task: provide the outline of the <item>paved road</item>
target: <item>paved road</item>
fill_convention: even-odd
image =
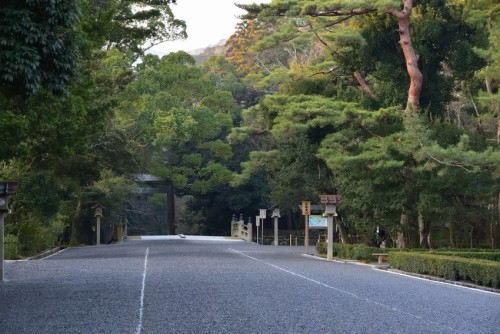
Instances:
[[[67,249],[43,260],[10,262],[5,265],[5,281],[0,283],[0,333],[234,333],[500,333],[500,295],[393,274],[361,265],[326,262],[302,255],[303,248],[265,246],[215,239],[207,240],[187,236],[186,240],[178,237],[131,240],[117,245]]]

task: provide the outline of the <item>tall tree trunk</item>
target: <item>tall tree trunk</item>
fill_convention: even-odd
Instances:
[[[390,9],[386,9],[385,12],[397,17],[400,39],[399,43],[402,49],[406,63],[406,67],[410,80],[410,84],[408,92],[407,103],[405,111],[407,114],[417,112],[423,83],[423,77],[418,67],[418,57],[416,54],[411,42],[410,27],[410,18],[413,6],[413,0],[403,0],[403,10]],[[398,241],[397,239],[398,248],[406,248],[405,232],[407,232],[409,225],[408,216],[404,209],[401,216],[401,225],[402,231],[398,233]]]
[[[495,249],[495,231],[493,219],[490,222],[490,228],[491,244],[491,249]]]
[[[289,207],[286,211],[287,219],[287,228],[288,230],[292,230],[294,229],[293,226],[292,216],[292,212],[290,208]]]
[[[449,247],[451,248],[455,248],[454,233],[454,226],[450,216],[449,227]]]
[[[406,112],[408,113],[417,111],[422,87],[423,78],[418,66],[418,58],[412,46],[410,32],[410,20],[413,4],[413,0],[403,0],[403,10],[399,11],[394,9],[387,9],[386,12],[394,16],[398,19],[399,32],[400,36],[400,44],[405,58],[407,71],[410,78],[410,84],[407,101]]]
[[[419,234],[420,236],[419,240],[420,242],[420,248],[428,249],[430,247],[429,243],[429,239],[428,239],[430,231],[429,224],[425,222],[423,216],[421,212],[419,212],[418,217]]]
[[[489,94],[492,94],[493,92],[493,91],[490,78],[487,76],[486,75],[485,81],[486,89]]]
[[[400,225],[402,230],[398,232],[397,243],[397,248],[402,249],[406,249],[406,240],[405,235],[408,230],[409,224],[409,220],[408,215],[405,209],[403,209],[401,216]]]
[[[500,143],[500,121],[499,119],[497,126],[497,143]]]
[[[470,226],[470,230],[467,230],[468,236],[469,234],[470,245],[470,249],[473,249],[473,238],[474,226]]]
[[[166,214],[167,218],[168,232],[169,235],[175,235],[175,198],[174,189],[173,185],[169,182],[167,186],[167,206],[166,210],[167,210]]]
[[[79,225],[81,213],[81,200],[79,196],[77,203],[76,209],[72,219],[71,222],[71,227],[70,242],[69,240],[70,245],[76,245],[80,244],[79,231]]]
[[[339,237],[342,244],[349,244],[349,239],[347,231],[345,228],[343,223],[342,220],[337,218],[336,221],[336,225],[339,231]]]
[[[432,237],[432,232],[430,228],[429,229],[427,239],[427,241],[429,249],[432,249],[433,248]]]

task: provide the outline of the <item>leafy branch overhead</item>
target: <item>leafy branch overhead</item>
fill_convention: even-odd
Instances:
[[[275,1],[270,4],[241,6],[248,11],[243,18],[262,29],[261,37],[246,53],[257,60],[254,70],[264,64],[258,73],[246,76],[258,89],[271,89],[274,94],[266,96],[259,105],[243,111],[243,125],[232,130],[230,140],[248,142],[254,149],[237,180],[241,182],[264,171],[271,182],[287,167],[273,164],[273,158],[284,152],[283,142],[297,136],[318,147],[312,153],[334,173],[334,185],[346,198],[344,206],[352,220],[369,224],[374,221],[403,222],[403,226],[398,227],[398,243],[404,247],[404,224],[420,209],[419,220],[422,224],[421,242],[425,243],[430,218],[436,219],[437,212],[417,203],[427,197],[429,189],[436,189],[443,203],[453,202],[456,198],[443,190],[437,179],[469,173],[482,182],[491,182],[488,201],[494,201],[500,161],[499,144],[498,82],[483,71],[488,61],[494,73],[494,61],[491,52],[498,25],[494,15],[496,6],[492,1],[476,4],[451,1],[301,1]],[[316,48],[321,51],[299,63],[298,56]],[[280,50],[294,50],[290,57],[280,57]]]

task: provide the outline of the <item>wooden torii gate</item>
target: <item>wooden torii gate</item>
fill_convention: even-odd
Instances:
[[[140,187],[139,190],[140,194],[147,194],[164,193],[167,195],[166,204],[166,217],[168,229],[168,234],[172,235],[176,234],[175,229],[175,199],[174,188],[171,182],[160,178],[154,175],[148,174],[134,174],[134,181],[140,184],[147,185],[147,187]]]

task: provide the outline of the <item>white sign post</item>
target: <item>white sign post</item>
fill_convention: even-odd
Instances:
[[[256,241],[258,245],[259,243],[259,234],[260,220],[260,216],[256,216],[256,224],[257,232],[256,239],[257,237]]]
[[[264,220],[266,217],[266,209],[259,209],[259,214],[260,218],[262,221],[261,236],[261,240],[263,246],[264,244],[263,238],[264,224]]]
[[[280,218],[280,211],[278,207],[277,207],[273,209],[272,218],[274,218],[274,245],[277,246],[278,246],[278,218]]]

